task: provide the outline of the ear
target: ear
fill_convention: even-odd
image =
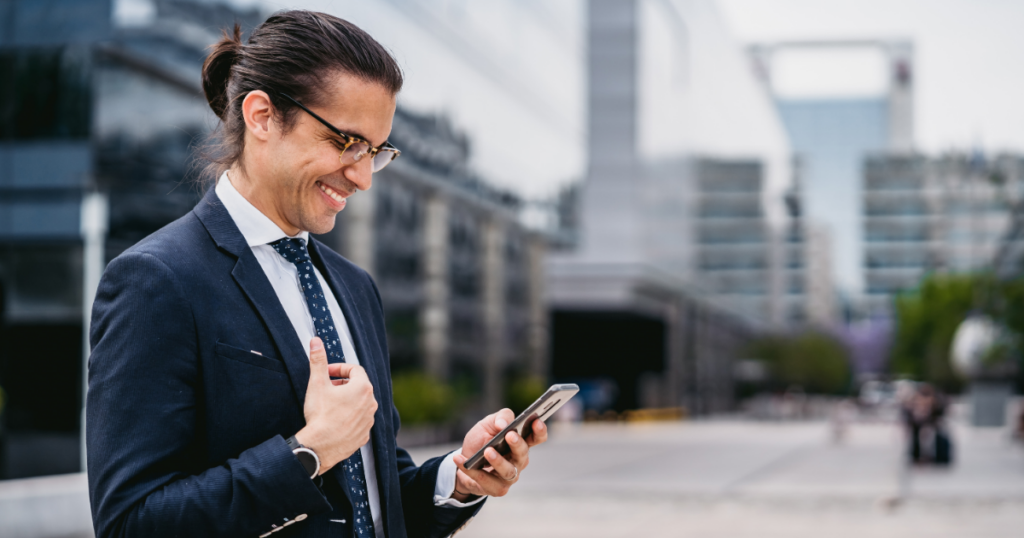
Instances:
[[[260,141],[267,141],[270,136],[271,125],[273,121],[274,112],[274,108],[268,95],[263,90],[255,90],[248,93],[242,103],[242,114],[246,125],[247,131]]]

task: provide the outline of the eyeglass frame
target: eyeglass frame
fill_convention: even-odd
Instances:
[[[383,166],[374,172],[384,168],[392,161],[401,155],[401,151],[386,141],[379,146],[375,147],[368,141],[361,138],[346,134],[318,115],[289,95],[283,92],[275,92],[300,108],[317,120],[335,134],[344,140],[345,144],[339,155],[339,159],[353,145],[358,142],[364,142],[370,149],[366,151],[366,156],[369,156],[372,170],[372,161],[379,152],[384,151],[394,152],[394,156]],[[361,157],[353,162],[358,162],[363,159]]]

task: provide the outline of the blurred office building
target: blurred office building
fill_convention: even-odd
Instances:
[[[353,262],[371,272],[379,286],[384,308],[393,371],[422,370],[442,381],[457,381],[476,390],[482,410],[502,407],[505,380],[520,377],[547,378],[547,319],[542,270],[547,238],[522,226],[519,216],[523,203],[518,196],[489,185],[468,169],[469,140],[441,117],[414,114],[399,108],[389,140],[403,151],[402,156],[375,177],[373,189],[354,195],[334,230],[322,239]]]
[[[918,155],[878,155],[869,157],[865,162],[863,190],[866,305],[871,312],[890,312],[893,294],[914,288],[927,272],[954,272],[961,273],[1007,267],[1009,276],[1015,276],[1013,266],[1020,267],[1024,238],[1019,235],[1017,221],[1024,195],[1024,158],[1017,155],[1000,155],[987,160],[980,154],[951,153],[934,158]]]
[[[999,278],[1010,279],[1024,276],[1024,193],[1018,190],[1016,196],[1010,195],[1011,221],[999,244],[992,262],[993,270]],[[1019,178],[1024,174],[1024,157],[1017,157],[1015,165],[1015,176]],[[1005,176],[997,175],[998,182],[1006,182]],[[1024,188],[1024,184],[1018,182],[1017,189]],[[999,160],[1005,162],[1006,156]]]
[[[838,41],[800,41],[753,44],[749,49],[755,72],[772,95],[800,164],[805,216],[831,237],[831,262],[836,284],[858,314],[870,313],[860,303],[866,276],[863,269],[862,204],[860,193],[861,172],[866,155],[887,152],[897,155],[913,152],[913,43],[902,40],[842,40]],[[844,70],[862,78],[853,81]]]
[[[105,263],[150,233],[192,209],[210,183],[199,183],[194,150],[216,123],[200,88],[200,70],[208,46],[236,20],[247,31],[263,20],[265,13],[217,1],[177,0],[5,0],[0,5],[0,193],[0,277],[3,312],[0,339],[0,383],[7,395],[0,440],[0,476],[8,478],[79,471],[86,332],[92,296]],[[542,266],[544,239],[521,224],[522,198],[490,185],[470,170],[470,137],[438,116],[398,107],[392,138],[404,156],[376,178],[374,190],[355,196],[326,241],[375,275],[380,285],[396,369],[421,369],[444,379],[466,379],[484,395],[479,404],[493,409],[503,403],[502,389],[508,376],[547,376],[547,323]]]
[[[200,195],[189,169],[190,145],[213,124],[198,82],[203,51],[215,36],[206,26],[238,19],[252,24],[257,12],[230,12],[168,1],[160,3],[159,22],[145,28],[122,24],[109,0],[10,0],[0,3],[0,96],[0,286],[3,290],[3,329],[0,338],[0,385],[6,393],[0,474],[11,477],[78,471],[80,467],[80,427],[84,387],[83,364],[91,299],[106,261],[191,208]]]
[[[552,369],[555,377],[590,379],[593,384],[610,383],[619,389],[614,408],[683,406],[695,414],[726,410],[732,405],[732,363],[754,331],[784,328],[790,321],[807,319],[804,260],[786,261],[787,241],[792,240],[798,258],[806,255],[803,234],[788,234],[795,216],[786,206],[786,195],[793,192],[794,173],[787,136],[771,102],[749,72],[738,44],[732,40],[712,1],[598,0],[587,3],[588,171],[578,190],[568,192],[578,200],[578,211],[565,220],[578,224],[575,247],[552,254],[548,266],[552,322]],[[786,301],[791,289],[798,298],[797,312],[787,312]],[[787,271],[797,275],[799,286],[785,286]]]
[[[760,161],[728,160],[701,158],[694,161],[697,189],[690,203],[697,207],[695,218],[698,280],[708,291],[716,304],[731,311],[753,316],[755,320],[774,320],[773,329],[793,329],[809,326],[827,327],[832,324],[835,311],[833,281],[829,260],[831,256],[827,232],[806,219],[803,213],[803,196],[796,178],[784,198],[787,214],[781,229],[772,226],[764,209],[764,171]]]

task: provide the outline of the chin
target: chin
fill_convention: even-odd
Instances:
[[[317,234],[317,235],[329,233],[335,227],[336,221],[336,214],[328,217],[322,217],[311,219],[304,228],[312,234]]]

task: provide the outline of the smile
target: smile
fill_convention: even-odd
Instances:
[[[344,202],[346,197],[340,194],[334,190],[324,184],[320,182],[316,182],[317,186],[319,187],[321,191],[334,200],[340,203]]]

